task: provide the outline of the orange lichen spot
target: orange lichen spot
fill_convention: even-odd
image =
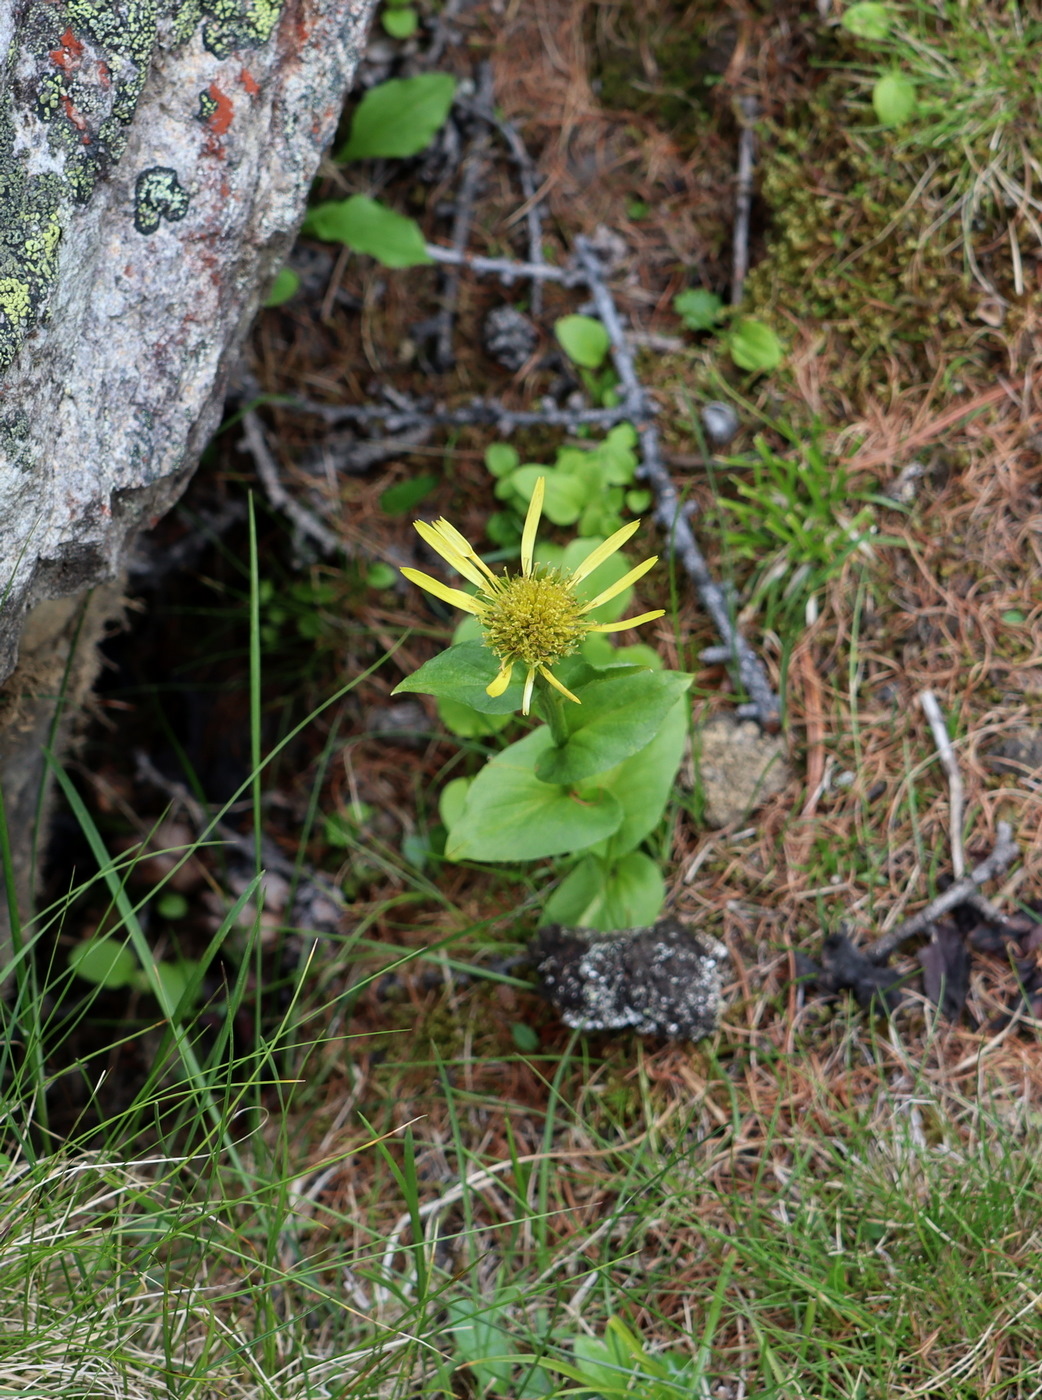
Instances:
[[[243,68],[240,73],[240,81],[244,89],[251,97],[258,95],[260,89],[259,85],[247,69]]]
[[[209,96],[215,104],[215,109],[207,120],[211,131],[218,136],[224,135],[230,127],[234,113],[233,105],[229,97],[220,90],[213,81],[208,88]]]
[[[61,100],[64,111],[69,120],[79,131],[85,131],[87,127],[87,123],[85,119],[75,106],[71,98],[67,95],[63,95]]]
[[[55,65],[69,72],[78,65],[83,55],[83,45],[76,37],[71,28],[67,27],[61,36],[59,42],[61,47],[50,52],[49,56]]]
[[[107,89],[111,86],[111,74],[108,65],[103,61],[99,61],[97,69],[98,78],[102,88]]]

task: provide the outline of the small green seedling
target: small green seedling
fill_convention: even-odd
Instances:
[[[722,297],[703,288],[688,288],[676,295],[673,300],[674,309],[688,329],[698,332],[706,332],[714,330],[722,319],[724,308]]]
[[[278,307],[291,299],[299,289],[301,284],[299,275],[292,268],[284,267],[277,274],[263,303],[264,307],[269,308]]]
[[[419,15],[415,8],[405,0],[387,0],[381,16],[381,22],[385,32],[393,38],[403,40],[412,36],[417,30],[419,23]]]
[[[578,369],[583,383],[594,402],[602,406],[612,407],[618,400],[616,389],[618,381],[613,366],[606,363],[610,349],[610,337],[602,322],[592,317],[576,314],[561,318],[555,323],[554,332],[559,344]]]
[[[387,81],[366,92],[354,115],[348,140],[336,157],[342,161],[376,158],[409,158],[423,151],[446,120],[455,97],[456,81],[450,74],[434,73]],[[302,231],[324,241],[339,242],[357,252],[366,253],[388,268],[403,268],[431,263],[418,222],[361,193],[347,199],[320,203],[307,214]],[[407,6],[393,6],[384,15],[385,29],[390,15],[402,17],[392,22],[400,27],[415,26],[416,14]]]

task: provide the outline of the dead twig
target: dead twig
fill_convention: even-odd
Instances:
[[[474,209],[485,167],[490,137],[486,126],[471,135],[469,150],[465,158],[454,213],[451,240],[452,249],[461,255],[465,252],[473,219]],[[445,263],[441,278],[441,307],[436,318],[437,326],[434,353],[434,366],[440,372],[447,372],[453,368],[455,360],[452,344],[455,315],[459,299],[460,263]],[[490,63],[483,63],[479,73],[477,100],[479,106],[491,104],[492,72]]]
[[[962,821],[964,789],[956,757],[949,738],[946,724],[935,695],[931,690],[925,690],[918,695],[920,705],[928,721],[940,761],[948,776],[950,815],[950,839],[953,872],[957,881],[963,877],[965,870],[965,863],[962,834]]]
[[[481,106],[457,99],[457,104],[465,111],[471,111],[496,130],[507,146],[515,165],[525,202],[523,208],[528,237],[528,258],[531,265],[544,266],[543,245],[542,200],[537,187],[536,167],[519,134],[511,123],[497,114],[491,97],[488,104]],[[542,281],[534,277],[530,297],[530,313],[537,320],[542,311]]]
[[[755,123],[758,113],[758,105],[755,97],[748,96],[741,98],[740,107],[742,124],[739,142],[734,221],[731,302],[736,307],[741,301],[749,260],[749,228],[753,194],[755,155]]]
[[[563,267],[537,262],[522,262],[505,258],[496,258],[462,252],[437,244],[427,243],[424,248],[434,262],[460,265],[479,275],[496,275],[507,287],[521,279],[552,281],[569,287],[581,285],[585,280],[582,273],[571,267]]]
[[[281,483],[277,464],[267,444],[261,423],[255,412],[249,411],[243,415],[244,441],[253,459],[260,479],[271,506],[286,516],[303,536],[312,540],[325,554],[350,553],[346,542],[292,496]]]
[[[626,405],[600,409],[575,409],[560,407],[551,403],[538,410],[512,410],[493,398],[474,398],[470,404],[451,409],[432,404],[430,400],[413,399],[401,394],[394,405],[328,405],[302,399],[279,399],[278,405],[313,415],[332,425],[347,422],[360,424],[381,423],[391,432],[401,432],[417,426],[492,426],[505,436],[520,426],[557,426],[573,431],[582,426],[612,427],[630,418]]]
[[[1012,828],[1008,822],[999,822],[997,826],[997,843],[990,855],[917,913],[865,948],[865,956],[874,963],[883,963],[907,940],[928,930],[930,925],[959,905],[969,902],[994,920],[1001,921],[1001,914],[979,895],[979,887],[988,882],[997,879],[1020,854],[1019,848],[1012,838]]]
[[[780,705],[758,656],[736,629],[726,595],[713,578],[684,513],[670,475],[662,460],[657,428],[651,420],[653,408],[637,374],[633,357],[613,297],[605,281],[599,256],[588,240],[580,236],[576,241],[576,261],[584,273],[598,314],[610,337],[614,365],[623,389],[624,416],[634,423],[641,441],[642,466],[638,474],[652,486],[656,502],[654,517],[666,534],[670,554],[679,562],[695,586],[701,602],[716,627],[726,652],[720,653],[736,666],[740,682],[749,694],[753,713],[765,730],[776,731],[780,724]]]

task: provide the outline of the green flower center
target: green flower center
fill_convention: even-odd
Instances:
[[[542,665],[548,668],[562,658],[574,652],[589,630],[589,625],[581,616],[581,604],[558,569],[538,569],[533,575],[505,579],[502,588],[484,604],[482,621],[485,644],[503,661],[519,661],[530,667]]]

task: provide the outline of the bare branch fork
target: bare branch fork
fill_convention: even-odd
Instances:
[[[997,843],[990,855],[966,875],[962,833],[964,791],[957,759],[949,737],[943,714],[933,692],[925,689],[917,698],[928,721],[940,761],[948,776],[950,844],[955,882],[921,910],[867,947],[864,955],[872,962],[883,963],[905,942],[915,936],[930,931],[935,922],[960,904],[970,903],[985,919],[1001,923],[1003,915],[979,892],[982,885],[1000,877],[1021,852],[1012,838],[1012,826],[1007,822],[997,823]]]

